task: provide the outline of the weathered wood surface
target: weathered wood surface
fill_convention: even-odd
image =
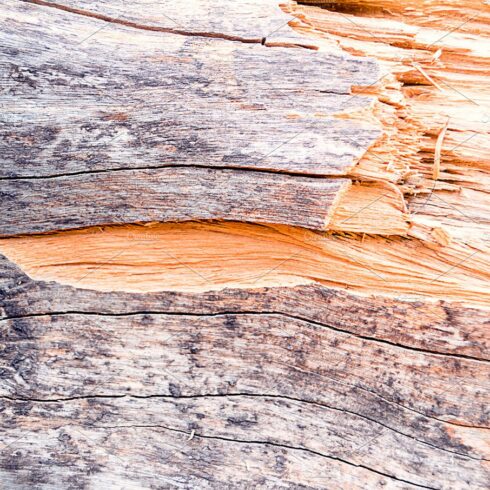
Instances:
[[[150,0],[136,0],[129,6],[125,1],[111,0],[94,1],[90,0],[65,1],[56,2],[49,0],[21,0],[30,3],[49,7],[105,21],[144,30],[150,30],[192,36],[209,37],[240,41],[248,43],[273,44],[290,41],[291,45],[307,46],[313,48],[317,45],[314,40],[298,34],[289,27],[291,21],[298,21],[293,16],[284,12],[275,0],[246,0],[238,2],[223,3],[218,0],[182,0],[178,4],[169,0],[157,2]]]
[[[394,344],[429,352],[458,355],[483,360],[490,360],[490,340],[488,334],[490,319],[486,308],[464,307],[454,302],[425,302],[419,297],[401,294],[397,301],[381,296],[372,296],[361,301],[359,296],[315,284],[306,286],[251,289],[229,289],[201,294],[190,294],[178,292],[168,292],[139,294],[119,292],[103,292],[67,286],[54,282],[33,281],[10,261],[3,257],[0,263],[1,319],[71,313],[96,313],[112,315],[149,312],[175,314],[194,312],[205,316],[221,313],[257,312],[290,316],[309,322],[322,324],[367,339],[374,338]]]
[[[351,85],[370,85],[378,79],[376,63],[335,52],[328,53],[300,48],[269,48],[261,45],[147,31],[111,24],[110,29],[100,20],[14,0],[5,0],[0,11],[2,26],[0,56],[2,68],[2,177],[62,175],[118,168],[142,168],[178,165],[251,168],[319,175],[345,175],[381,133],[376,128],[336,118],[332,115],[343,110],[367,107],[371,99],[351,95]]]
[[[111,22],[121,22],[138,28],[161,29],[166,32],[215,37],[221,37],[253,43],[262,43],[267,36],[280,30],[284,33],[295,35],[287,24],[295,18],[285,13],[274,0],[247,0],[237,3],[224,4],[216,0],[182,0],[178,5],[170,0],[155,2],[151,0],[135,0],[129,7],[126,2],[115,0],[104,0],[100,1],[84,0],[65,2],[57,2],[49,0],[21,0],[30,3],[50,7]],[[309,40],[303,37],[303,42]]]
[[[47,180],[43,179],[4,181],[0,186],[0,213],[3,217],[0,229],[2,235],[43,232],[113,223],[184,221],[199,219],[213,219],[278,223],[283,223],[322,230],[327,228],[334,206],[351,183],[348,179],[320,179],[256,172],[211,169],[167,168],[60,177]]]
[[[251,484],[263,488],[330,487],[385,488],[486,488],[488,477],[488,386],[490,375],[484,331],[488,318],[485,311],[375,298],[361,298],[318,286],[250,291],[231,290],[210,294],[159,293],[155,294],[103,293],[32,281],[4,259],[1,291],[4,318],[1,323],[2,366],[0,388],[3,420],[2,481],[22,489],[37,477],[47,489],[80,479],[80,487],[103,485],[148,488],[154,485],[189,488],[215,488],[226,483],[237,489]],[[244,459],[252,472],[235,466]],[[462,342],[448,332],[455,331],[467,339]],[[367,313],[369,321],[358,322]]]
[[[276,268],[294,268],[293,249],[304,247],[299,234],[311,234],[311,256],[327,250],[333,271],[300,268],[303,280],[325,280],[337,288],[319,284],[195,293],[161,291],[143,294],[99,291],[34,280],[0,255],[0,486],[13,489],[106,488],[315,488],[369,489],[374,488],[486,489],[490,480],[490,425],[489,310],[482,282],[488,275],[485,249],[459,242],[450,248],[430,239],[433,229],[413,226],[403,248],[396,239],[359,238],[353,258],[341,255],[345,248],[321,234],[303,230],[285,236],[283,249],[266,250]],[[213,218],[286,223],[318,228],[331,216],[332,204],[348,181],[347,177],[368,149],[381,152],[355,174],[397,182],[408,174],[405,191],[410,190],[410,164],[417,169],[432,155],[424,146],[424,122],[412,129],[414,114],[402,110],[397,86],[372,87],[382,74],[376,62],[344,54],[336,48],[317,51],[303,48],[321,43],[290,31],[287,16],[271,1],[218,2],[210,0],[177,2],[131,2],[78,0],[65,5],[52,2],[3,0],[0,9],[0,104],[0,205],[2,234],[46,232],[97,224]],[[348,18],[358,7],[343,15],[317,27],[326,31],[350,27],[354,53],[374,41],[363,23],[369,17]],[[442,285],[465,302],[423,299],[410,288],[433,273],[424,295]],[[398,294],[383,276],[397,267],[412,280],[400,281]],[[350,231],[365,232],[359,217],[370,204],[363,195]],[[347,268],[365,293],[343,290]],[[363,86],[381,100],[351,94],[353,86]],[[342,203],[340,222],[351,219],[349,207]],[[374,114],[384,123],[382,142]],[[384,113],[380,101],[398,109]],[[179,265],[167,263],[159,275]],[[93,271],[101,265],[81,263]],[[266,254],[254,250],[254,261]]]
[[[324,53],[302,48],[271,47],[197,35],[187,36],[111,23],[96,18],[43,5],[7,0],[0,10],[3,25],[0,61],[2,68],[2,120],[0,124],[0,197],[0,212],[5,218],[0,234],[40,232],[101,224],[200,219],[223,219],[283,223],[325,230],[332,213],[331,204],[338,199],[347,181],[309,181],[243,170],[267,170],[281,173],[341,176],[348,172],[379,135],[379,129],[332,117],[335,113],[369,106],[371,99],[351,95],[351,86],[375,83],[378,74],[376,63],[335,52]],[[252,23],[254,12],[245,8],[241,30],[269,28],[270,3]],[[225,30],[241,22],[229,13],[219,19],[214,31]],[[200,12],[178,7],[180,12],[196,16],[177,22],[195,24]],[[165,19],[167,2],[154,7]],[[200,5],[209,11],[216,2]],[[119,2],[106,2],[98,7],[108,7]],[[232,26],[225,25],[233,17]],[[239,168],[242,172],[224,169]]]

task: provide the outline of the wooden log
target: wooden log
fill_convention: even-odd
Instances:
[[[43,450],[38,438],[69,436],[75,439],[71,454],[90,451],[84,444],[119,428],[139,446],[148,436],[146,431],[135,437],[130,427],[158,430],[160,445],[173,435],[159,435],[161,430],[195,435],[197,440],[213,439],[283,448],[324,456],[317,464],[332,482],[330,459],[337,461],[359,489],[370,479],[349,468],[359,466],[386,478],[392,486],[400,480],[413,486],[431,486],[434,479],[444,484],[439,488],[452,488],[464,479],[473,488],[484,488],[488,477],[483,462],[487,455],[484,442],[488,428],[488,362],[368,339],[321,324],[276,313],[256,311],[239,312],[244,302],[257,308],[259,298],[285,305],[274,290],[245,294],[240,290],[204,297],[200,295],[97,295],[102,309],[110,305],[116,313],[94,312],[93,292],[66,288],[62,294],[57,285],[40,286],[45,304],[55,305],[58,297],[66,309],[71,292],[76,307],[93,309],[88,313],[41,313],[34,307],[14,307],[25,289],[38,285],[12,278],[18,292],[4,290],[14,298],[4,302],[18,314],[2,321],[2,397],[9,442],[26,452],[26,466],[18,463],[18,456],[8,456],[9,463],[15,460],[27,479],[36,466],[29,467],[30,459]],[[143,468],[157,468],[162,479],[168,478],[172,459],[156,460],[149,453],[129,455],[118,437],[112,444],[101,443],[105,450],[130,464],[143,457]],[[119,473],[108,461],[99,468],[102,477],[144,482],[138,472]],[[64,451],[55,456],[55,471],[46,470],[46,479],[59,482],[76,477],[78,470],[61,469],[57,461]],[[332,300],[345,310],[345,298],[332,296],[333,291],[318,291],[327,301],[325,311],[332,315]],[[424,316],[424,308],[400,303],[399,307],[411,310],[413,315]],[[196,467],[196,487],[208,466]],[[295,465],[295,456],[283,452],[287,465]],[[216,456],[228,451],[228,443],[214,449]],[[344,320],[350,329],[357,330],[357,314],[351,322]],[[150,311],[166,303],[169,313]],[[218,486],[224,474],[220,469],[212,484]],[[144,306],[146,312],[137,312],[131,304]],[[298,471],[291,468],[281,478],[297,478],[288,474]],[[83,467],[89,461],[73,456]],[[114,300],[126,305],[123,312]],[[234,313],[225,310],[234,302]],[[301,474],[301,481],[309,481],[309,476]],[[424,343],[433,335],[428,329]],[[304,297],[309,289],[297,290]],[[100,485],[97,475],[91,482]],[[213,309],[213,314],[198,311]]]
[[[0,63],[0,376],[0,486],[13,489],[104,488],[314,488],[487,489],[490,478],[489,233],[486,188],[488,181],[488,131],[484,108],[489,17],[478,2],[367,0],[289,2],[279,8],[275,0],[157,2],[6,0],[1,4]]]

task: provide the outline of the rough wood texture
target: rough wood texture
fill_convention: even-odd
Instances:
[[[133,0],[130,9],[124,1],[106,0],[97,1],[89,0],[63,1],[57,2],[50,0],[23,0],[29,3],[50,7],[90,17],[136,28],[181,34],[187,36],[191,35],[220,38],[252,43],[265,43],[271,36],[290,37],[295,36],[297,40],[315,46],[314,40],[299,35],[290,29],[289,22],[296,20],[293,16],[286,14],[275,0],[243,0],[239,2],[224,3],[217,0],[182,0],[178,3],[168,0],[157,2],[150,0]]]
[[[334,287],[343,287],[366,294],[382,292],[393,297],[404,295],[426,299],[442,299],[489,306],[490,292],[487,286],[490,275],[490,261],[484,249],[469,260],[467,248],[457,245],[428,245],[423,239],[356,237],[316,232],[292,227],[229,222],[198,223],[182,223],[100,227],[43,235],[0,239],[0,251],[35,279],[104,291],[152,292],[171,291],[203,292],[228,288],[249,288],[319,283]],[[458,269],[452,274],[451,264],[458,264]]]
[[[345,175],[379,136],[379,129],[335,118],[334,114],[346,109],[367,106],[371,99],[351,96],[351,85],[368,85],[377,81],[377,64],[365,59],[356,59],[337,50],[327,53],[300,48],[269,48],[261,45],[143,30],[104,22],[93,18],[14,0],[5,0],[0,11],[2,26],[0,57],[3,74],[2,106],[9,115],[2,128],[2,177],[61,175],[119,168],[142,168],[178,165],[252,168],[317,175]],[[164,12],[165,5],[178,5],[173,2],[158,3],[159,12]],[[219,2],[206,2],[210,9]],[[99,30],[95,38],[88,37]]]
[[[370,106],[372,98],[351,95],[351,86],[374,84],[378,75],[377,65],[370,60],[354,58],[337,50],[323,52],[297,47],[268,47],[254,41],[258,29],[266,30],[283,21],[282,28],[293,32],[284,20],[286,15],[272,3],[255,2],[219,17],[206,36],[199,28],[199,9],[179,8],[180,14],[194,17],[174,19],[193,26],[191,35],[118,22],[122,18],[111,10],[124,7],[117,2],[102,2],[96,8],[110,10],[110,20],[73,9],[95,7],[90,3],[71,5],[68,11],[47,4],[7,0],[0,11],[3,26],[0,61],[3,68],[2,93],[3,120],[0,124],[0,196],[0,212],[6,217],[0,234],[31,233],[101,224],[198,219],[223,219],[283,223],[325,230],[333,211],[330,206],[340,195],[345,182],[312,181],[262,174],[224,172],[223,168],[257,169],[283,173],[340,176],[348,173],[380,134],[379,128],[334,117],[339,112]],[[388,211],[384,229],[368,224],[364,231],[397,234],[406,232],[407,224],[403,214],[387,196],[383,211]],[[175,5],[172,1],[157,6],[133,5],[134,10],[158,18],[153,9],[168,23]],[[246,44],[214,36],[218,32],[227,32],[239,23],[241,39],[248,28],[251,33]],[[217,2],[207,2],[199,7],[211,11]],[[23,209],[22,220],[14,210]],[[349,219],[347,229],[357,226]],[[336,222],[346,221],[345,212]],[[96,194],[104,188],[103,198]]]
[[[3,0],[0,10],[0,105],[0,235],[46,233],[42,236],[0,237],[0,286],[0,486],[15,490],[203,488],[326,489],[427,488],[435,490],[488,489],[490,478],[490,346],[488,218],[486,188],[488,181],[488,129],[483,119],[489,16],[480,12],[481,2],[430,1],[358,0],[323,1],[324,10],[288,2],[281,11],[273,0],[136,2],[79,0],[67,2]],[[431,42],[447,34],[447,18],[455,21],[442,49]],[[212,218],[256,223],[197,223],[191,220]],[[440,90],[444,83],[457,89],[452,95]],[[97,228],[59,232],[92,224]],[[153,223],[172,219],[188,223]],[[468,148],[469,136],[479,143]]]
[[[339,330],[349,332],[362,337],[373,338],[422,350],[445,353],[490,360],[490,340],[487,334],[490,323],[488,308],[464,307],[456,302],[438,301],[422,301],[419,297],[402,293],[397,300],[381,296],[363,297],[315,284],[303,286],[250,289],[225,289],[219,292],[192,294],[177,292],[165,292],[141,294],[120,292],[103,292],[67,286],[58,283],[32,280],[13,263],[3,257],[0,263],[2,319],[69,313],[127,314],[132,312],[187,313],[212,314],[227,312],[249,312],[278,313],[316,323],[329,325]]]
[[[488,243],[490,238],[490,205],[488,195],[490,180],[490,101],[488,89],[488,66],[490,62],[490,5],[482,0],[460,2],[449,0],[440,1],[342,0],[331,2],[324,0],[305,0],[299,3],[321,5],[324,9],[291,3],[290,10],[302,19],[302,32],[313,32],[323,41],[359,56],[375,57],[379,61],[382,87],[373,91],[378,97],[376,115],[384,124],[383,136],[361,160],[354,173],[365,175],[372,171],[379,176],[377,169],[383,168],[385,179],[398,183],[406,198],[412,221],[443,229],[456,240],[476,246],[483,241]],[[385,162],[389,162],[395,172],[386,172]]]
[[[381,298],[363,299],[317,286],[250,291],[232,290],[207,295],[102,293],[31,281],[6,260],[2,262],[4,318],[1,322],[2,360],[1,402],[5,430],[1,478],[4,483],[22,488],[37,478],[47,488],[69,485],[80,478],[80,487],[101,485],[149,488],[153,485],[214,488],[227,482],[235,488],[250,484],[273,489],[276,481],[286,488],[302,485],[323,489],[331,484],[353,488],[485,488],[488,477],[488,399],[489,363],[476,359],[488,355],[488,349],[478,349],[478,331],[488,320],[486,313],[451,306],[389,301]],[[461,334],[467,329],[466,347],[446,332],[455,329]],[[239,461],[254,468],[252,473],[235,465]],[[371,322],[364,325],[358,320],[368,313]],[[193,457],[192,470],[188,470],[184,458]],[[475,359],[454,352],[477,354]]]
[[[334,207],[351,182],[346,179],[319,179],[255,172],[209,169],[169,168],[106,173],[91,175],[80,175],[54,178],[47,181],[43,179],[4,181],[1,186],[2,197],[0,211],[4,218],[0,226],[0,234],[7,235],[42,232],[114,223],[184,221],[199,219],[213,219],[278,223],[284,223],[322,230],[327,228]]]

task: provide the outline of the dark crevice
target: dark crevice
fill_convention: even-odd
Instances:
[[[109,23],[146,31],[165,33],[190,37],[200,37],[252,44],[260,44],[269,47],[276,47],[276,44],[265,44],[266,37],[253,37],[249,38],[222,33],[199,31],[189,31],[183,28],[175,28],[152,25],[141,24],[133,21],[124,20],[118,17],[114,17],[99,13],[43,0],[19,0],[22,2],[55,9],[102,21]],[[278,47],[302,48],[313,50],[317,49],[316,45],[308,44],[305,39],[305,43],[285,43],[277,44]]]
[[[162,394],[142,395],[127,394],[117,395],[104,395],[98,394],[67,397],[64,398],[60,397],[45,399],[26,397],[0,396],[0,398],[14,402],[25,402],[45,404],[56,403],[62,403],[81,400],[105,400],[129,398],[140,400],[154,399],[181,400],[190,400],[212,398],[264,398],[284,400],[316,406],[321,408],[351,415],[378,425],[385,429],[424,445],[440,451],[457,455],[466,458],[478,461],[488,461],[484,458],[480,458],[439,446],[420,439],[384,424],[380,420],[376,420],[359,413],[344,409],[328,405],[325,403],[318,401],[304,399],[286,395],[267,394],[263,394],[244,392],[239,393],[213,394],[181,395]],[[470,428],[487,429],[479,427],[472,427]]]
[[[327,176],[329,179],[344,178],[350,178],[344,175],[312,174],[300,171],[296,172],[284,169],[272,169],[253,167],[239,166],[241,167],[231,166],[205,165],[192,164],[165,164],[153,166],[149,165],[144,166],[124,167],[78,171],[57,174],[45,175],[18,176],[8,177],[0,177],[0,181],[33,180],[43,180],[83,175],[88,175],[105,173],[148,170],[169,169],[176,168],[191,169],[195,168],[213,170],[225,170],[241,172],[254,172],[270,174],[277,174],[286,175],[294,177],[306,177],[314,179],[325,179]]]
[[[274,315],[292,319],[307,323],[343,334],[350,335],[359,339],[373,342],[377,342],[397,348],[404,349],[425,354],[445,357],[462,359],[484,363],[490,363],[490,360],[475,357],[461,354],[436,351],[397,343],[384,339],[357,334],[351,331],[292,314],[272,310],[264,311],[222,311],[215,313],[197,313],[166,311],[138,311],[122,313],[96,312],[79,311],[71,310],[70,311],[38,313],[4,317],[0,318],[0,322],[11,320],[36,317],[54,316],[75,315],[118,317],[145,315],[189,316],[198,317],[218,317],[230,315],[244,315],[251,316]]]
[[[423,488],[431,490],[437,490],[439,488],[422,485],[399,478],[394,475],[388,474],[359,463],[354,463],[341,458],[303,447],[292,446],[284,444],[269,441],[249,440],[232,438],[228,438],[223,436],[215,436],[193,433],[193,437],[204,439],[217,440],[228,442],[243,444],[262,445],[270,446],[294,451],[298,451],[306,453],[342,463],[352,467],[361,468],[372,473],[419,488]],[[97,429],[107,429],[112,430],[132,428],[153,429],[161,429],[182,434],[189,436],[188,432],[183,430],[161,425],[131,425],[123,426],[93,426]]]

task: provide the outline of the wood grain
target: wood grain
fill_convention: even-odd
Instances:
[[[300,35],[290,28],[289,24],[298,20],[284,12],[276,0],[247,0],[225,4],[217,0],[182,0],[177,4],[169,0],[154,2],[150,0],[136,0],[129,5],[125,1],[115,0],[79,0],[70,2],[45,0],[22,0],[30,3],[66,11],[112,23],[120,23],[134,28],[176,33],[188,36],[193,35],[240,41],[250,43],[265,43],[280,40],[296,41],[300,45],[316,47],[315,41]]]
[[[160,32],[145,31],[43,6],[6,0],[0,11],[2,26],[0,56],[2,71],[2,123],[0,127],[1,177],[39,177],[122,168],[144,168],[177,165],[250,168],[316,175],[345,175],[380,135],[379,128],[335,118],[335,112],[369,106],[371,98],[351,95],[351,86],[376,83],[379,71],[375,62],[346,55],[337,50],[327,52],[276,47]],[[165,14],[164,6],[159,2],[153,6]]]
[[[6,421],[10,427],[8,442],[15,436],[23,437],[15,445],[16,452],[2,460],[18,467],[15,473],[20,480],[27,483],[30,475],[22,469],[28,466],[33,467],[49,482],[66,482],[78,476],[84,484],[96,486],[107,480],[126,485],[180,485],[194,488],[245,487],[254,481],[261,488],[273,488],[273,478],[279,479],[286,488],[307,485],[311,488],[325,488],[333,483],[341,487],[349,481],[349,488],[379,488],[384,481],[384,488],[432,488],[439,471],[446,470],[445,480],[449,483],[436,488],[459,488],[462,482],[476,488],[484,488],[486,475],[481,462],[455,453],[445,451],[380,425],[377,421],[321,404],[286,397],[251,394],[195,396],[187,398],[176,394],[139,398],[129,394],[119,398],[92,397],[63,401],[43,402],[2,399],[0,403]],[[40,451],[50,455],[54,472],[35,462]],[[205,475],[211,473],[211,481],[206,485]],[[419,467],[419,472],[415,476],[411,467]],[[390,459],[386,457],[386,448],[391,448]],[[62,462],[71,469],[63,471]],[[436,471],[431,468],[435,461]],[[20,450],[24,459],[18,457]]]
[[[353,237],[280,225],[228,222],[188,222],[182,223],[154,223],[142,225],[101,226],[72,231],[0,239],[0,251],[32,278],[41,281],[54,281],[75,287],[103,291],[151,292],[170,291],[197,292],[219,291],[225,288],[283,287],[317,283],[365,294],[382,293],[395,297],[404,296],[435,300],[460,301],[466,304],[489,306],[490,292],[487,287],[490,276],[490,262],[484,252],[476,254],[474,249],[455,245],[428,244],[423,239],[392,237],[382,240],[378,237]]]
[[[329,180],[255,172],[209,169],[169,168],[80,175],[54,178],[48,181],[41,179],[4,181],[1,186],[0,213],[4,218],[0,226],[0,234],[9,235],[44,232],[104,224],[139,222],[205,220],[213,219],[291,224],[321,230],[326,229],[335,205],[351,183],[348,179]]]
[[[163,427],[127,426],[101,428],[70,424],[55,428],[43,428],[39,423],[38,438],[31,433],[12,430],[23,437],[15,445],[16,451],[3,456],[2,465],[10,470],[1,472],[2,482],[9,488],[32,488],[32,484],[45,488],[123,488],[127,489],[176,488],[195,488],[204,489],[227,488],[247,488],[251,485],[262,488],[323,488],[325,481],[340,486],[347,480],[353,489],[365,488],[366,484],[374,488],[380,487],[394,489],[417,488],[362,468],[331,458],[296,448],[285,447],[257,440],[244,440],[197,436],[197,432],[189,442],[190,434]],[[46,468],[44,461],[49,461],[50,469]],[[26,402],[15,408],[22,410]],[[91,410],[95,415],[97,408]],[[41,453],[47,457],[40,458]]]
[[[177,485],[216,488],[227,478],[234,489],[248,484],[271,489],[278,478],[282,485],[325,488],[325,481],[360,489],[368,485],[392,488],[485,488],[488,474],[484,459],[488,459],[488,392],[489,368],[486,330],[488,319],[487,311],[451,305],[361,297],[319,286],[226,291],[203,294],[165,293],[104,293],[30,280],[11,262],[2,260],[0,296],[4,319],[0,321],[0,343],[2,350],[0,393],[5,432],[0,462],[0,480],[16,489],[39,477],[47,489],[81,479],[80,486],[126,486]],[[235,467],[238,459],[255,468],[252,472]],[[192,471],[186,471],[189,454],[193,459]],[[212,470],[212,482],[204,481]],[[48,457],[49,467],[39,462]]]
[[[36,432],[28,435],[39,454],[44,429],[67,424],[88,429],[87,438],[99,426],[161,426],[199,435],[297,447],[364,466],[384,475],[434,488],[434,482],[443,481],[437,488],[455,488],[463,475],[472,488],[484,488],[488,477],[482,458],[488,458],[488,416],[486,412],[489,374],[488,364],[470,360],[448,358],[405,350],[401,356],[400,348],[363,340],[306,322],[283,318],[279,315],[231,314],[209,316],[149,314],[107,316],[72,314],[8,320],[1,339],[4,344],[2,393],[6,398],[24,399],[34,407],[38,400],[53,400],[63,414],[60,421],[46,403],[39,404],[39,415],[28,410],[22,418],[14,417],[14,435],[21,435],[33,425]],[[105,397],[134,396],[151,397],[133,408],[105,401]],[[281,401],[274,411],[253,399],[241,400],[234,395],[249,395]],[[184,398],[182,405],[169,401],[168,408],[156,396]],[[367,442],[368,449],[360,454],[348,452]],[[89,398],[78,405],[62,399]],[[125,445],[113,448],[122,455]],[[132,457],[122,456],[124,461],[131,464]],[[386,451],[394,451],[393,457],[386,458]],[[447,384],[448,373],[453,381]]]
[[[197,294],[177,292],[146,293],[104,292],[67,286],[53,281],[49,282],[32,280],[13,263],[0,255],[0,292],[2,319],[44,315],[52,313],[96,313],[113,315],[147,311],[159,313],[180,314],[191,312],[206,315],[256,311],[265,313],[286,315],[310,322],[321,324],[362,337],[379,339],[393,344],[435,353],[459,355],[483,360],[490,360],[490,344],[488,333],[490,322],[487,308],[462,306],[456,302],[438,301],[428,301],[419,296],[400,293],[398,300],[376,295],[360,296],[341,289],[333,289],[317,284],[303,286],[245,289],[233,288]]]
[[[398,12],[403,5],[375,0],[366,11],[363,2],[339,2],[341,11],[324,12],[313,40],[291,31],[289,19],[272,0],[147,2],[77,0],[69,3],[3,0],[0,10],[0,153],[0,235],[47,232],[110,223],[212,219],[286,223],[320,230],[338,210],[335,235],[285,226],[234,224],[262,245],[239,257],[241,272],[253,272],[254,261],[269,255],[271,276],[286,271],[313,282],[292,287],[226,288],[199,293],[162,291],[142,293],[113,291],[95,291],[31,278],[7,258],[0,256],[0,486],[14,490],[196,488],[333,489],[424,488],[439,490],[487,489],[490,478],[490,363],[487,254],[483,245],[450,240],[437,224],[411,223],[408,239],[344,235],[344,231],[364,232],[362,216],[372,232],[406,232],[402,192],[416,191],[417,171],[429,161],[433,125],[420,123],[421,107],[404,109],[400,87],[391,78],[380,90],[375,83],[380,76],[377,62],[348,55],[318,39],[320,31],[358,54],[380,41],[369,32],[374,28],[391,45],[380,48],[380,58],[404,59],[412,43],[428,39],[388,21],[388,31],[373,22],[369,15],[384,16],[383,5]],[[2,239],[22,255],[35,240],[46,240],[51,265],[72,263],[94,276],[107,264],[89,261],[100,252],[121,245],[159,278],[164,268],[161,254],[147,255],[130,240],[103,242],[103,228],[91,252],[68,240],[65,251],[57,257],[56,235]],[[379,208],[369,207],[379,196],[383,184],[362,185],[372,193],[354,194],[359,212],[336,202],[350,184],[349,176],[399,183]],[[471,155],[475,173],[453,172],[475,188],[484,189],[477,176],[487,160]],[[220,250],[208,251],[197,263],[212,264],[222,276],[228,271]],[[462,192],[458,204],[471,203],[471,217],[484,207],[477,194]],[[154,225],[175,228],[180,239],[185,227],[230,226],[216,222]],[[451,32],[451,47],[442,54],[445,63],[462,51],[456,46],[463,35]],[[322,262],[291,260],[296,247]],[[428,1],[432,14],[419,22],[441,21],[439,7]],[[391,223],[377,209],[394,209],[399,213]],[[409,66],[400,79],[421,84]],[[448,178],[445,159],[448,142],[442,152],[441,177]],[[396,268],[403,282],[384,278]],[[245,247],[245,238],[233,241],[236,253]],[[379,101],[362,94],[363,88],[377,95]],[[59,233],[63,240],[84,232]],[[459,127],[448,125],[448,141]],[[483,43],[467,51],[484,53]],[[261,240],[268,229],[275,241]],[[462,222],[440,211],[446,221]],[[195,257],[185,251],[182,264]],[[355,250],[347,259],[338,251]],[[32,270],[47,265],[40,259]]]
[[[218,392],[237,383],[245,392],[267,386],[271,394],[285,394],[293,396],[299,382],[311,400],[337,404],[350,411],[365,396],[391,408],[387,413],[379,413],[378,420],[393,423],[396,415],[410,419],[414,412],[425,417],[456,422],[460,425],[488,427],[489,363],[415,351],[360,338],[305,321],[279,315],[250,312],[209,316],[194,315],[142,314],[109,316],[99,315],[68,314],[8,320],[2,324],[7,348],[3,355],[4,378],[1,391],[3,395],[16,395],[31,398],[67,398],[98,393],[113,395],[123,393],[128,386],[138,394],[167,393],[172,381],[185,396]],[[362,413],[366,410],[375,410],[372,405],[359,407]],[[338,392],[338,385],[344,385],[344,391]],[[448,374],[453,382],[446,383]]]

